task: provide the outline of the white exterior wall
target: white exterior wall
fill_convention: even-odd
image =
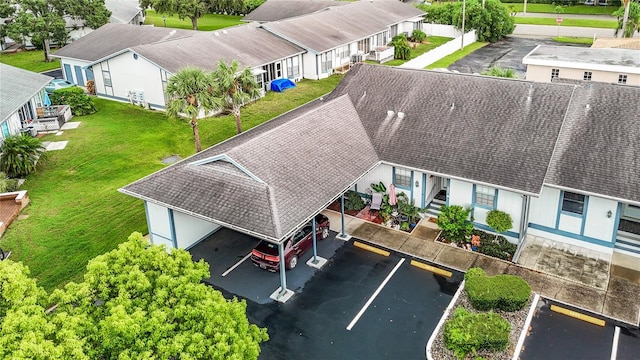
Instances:
[[[144,92],[144,101],[154,108],[163,108],[165,105],[164,96],[161,78],[161,69],[140,56],[135,60],[132,52],[127,52],[112,58],[104,61],[93,66],[94,75],[96,84],[96,91],[99,96],[110,98],[115,98],[122,101],[129,101],[128,92],[136,90]],[[113,94],[107,87],[105,89],[102,70],[109,70],[111,78]]]
[[[189,248],[202,239],[220,228],[220,225],[185,214],[174,210],[174,220],[176,237],[178,248],[185,249]]]
[[[585,71],[592,71],[592,77],[591,81],[610,83],[618,83],[618,75],[627,75],[627,85],[631,85],[640,86],[640,74],[630,74],[622,72],[617,72],[587,69],[581,69],[552,66],[530,65],[527,65],[526,80],[541,82],[551,82],[551,73],[552,69],[559,69],[559,78],[566,79],[583,80]]]
[[[614,238],[614,228],[616,224],[616,219],[618,206],[618,202],[611,200],[593,196],[589,196],[584,232],[584,236],[594,238],[605,241],[611,242],[612,246],[615,241]],[[607,216],[607,211],[611,211],[612,215],[609,219]]]
[[[448,193],[449,201],[449,205],[459,205],[465,207],[470,207],[472,203],[473,188],[473,184],[471,183],[453,179],[451,179],[449,184]]]
[[[557,207],[559,202],[560,190],[544,186],[540,197],[531,197],[529,217],[529,222],[535,224],[547,227],[554,228],[556,223]]]
[[[150,238],[151,243],[157,245],[165,245],[168,249],[173,247],[172,237],[170,224],[169,209],[146,201],[145,204],[147,215],[147,222],[149,230]]]
[[[365,193],[367,188],[370,188],[371,183],[379,183],[381,180],[387,188],[392,181],[392,167],[385,164],[381,164],[372,170],[365,176],[356,183],[357,191],[361,193]]]
[[[309,52],[305,52],[302,57],[303,65],[303,78],[317,80],[319,79],[318,72],[319,74],[319,68],[317,54]]]
[[[61,67],[63,76],[66,80],[71,82],[77,85],[79,84],[76,74],[75,70],[75,66],[80,66],[82,69],[83,82],[86,86],[87,77],[86,79],[86,71],[84,68],[90,63],[86,61],[65,58],[61,58]],[[69,78],[66,73],[65,68],[65,64],[69,65],[71,70],[71,77]],[[95,72],[94,75],[95,78]]]
[[[522,195],[514,192],[498,189],[497,201],[497,205],[496,209],[507,213],[511,216],[513,223],[513,227],[507,231],[518,233],[520,232],[520,227],[522,215]],[[474,207],[474,222],[489,226],[486,222],[486,216],[490,210],[482,207]]]

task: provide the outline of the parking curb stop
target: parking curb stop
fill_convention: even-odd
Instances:
[[[390,256],[390,252],[373,246],[356,241],[354,241],[354,246],[358,247],[359,248],[373,252],[383,256]]]
[[[605,320],[599,319],[595,317],[578,312],[555,305],[551,305],[550,310],[561,314],[581,320],[596,325],[604,327],[606,323]]]
[[[438,275],[444,276],[450,278],[454,274],[450,271],[445,270],[437,267],[413,260],[411,260],[410,264],[421,269],[429,271]]]

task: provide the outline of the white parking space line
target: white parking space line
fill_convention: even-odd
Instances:
[[[611,356],[611,360],[616,360],[617,358],[617,354],[619,339],[620,329],[617,325],[615,328],[613,342]]]
[[[222,274],[221,276],[224,277],[227,275],[236,268],[249,258],[251,255],[251,251],[250,253],[246,255],[246,256],[236,263]]]
[[[350,331],[355,325],[359,319],[364,313],[380,292],[395,273],[405,260],[406,259],[402,258],[388,275],[369,299],[355,317],[347,327],[346,329]]]

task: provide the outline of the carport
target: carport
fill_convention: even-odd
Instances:
[[[280,286],[272,295],[273,299],[284,302],[294,293],[287,288],[283,243],[308,222],[312,222],[314,255],[308,265],[320,267],[327,260],[317,257],[314,216],[340,197],[342,206],[342,230],[338,237],[347,240],[344,224],[344,193],[380,163],[375,150],[350,99],[346,95],[323,104],[320,100],[312,102],[150,175],[124,187],[118,191],[144,200],[150,236],[152,243],[188,249],[221,226],[267,241],[278,246],[280,274]]]

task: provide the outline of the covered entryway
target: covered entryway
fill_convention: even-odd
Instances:
[[[630,255],[640,257],[640,206],[629,204],[622,204],[619,222],[616,237],[615,250]]]
[[[425,206],[427,209],[427,214],[437,217],[440,212],[440,207],[446,205],[448,192],[447,185],[448,187],[448,179],[443,177],[432,175],[426,176],[426,189],[424,201]]]

